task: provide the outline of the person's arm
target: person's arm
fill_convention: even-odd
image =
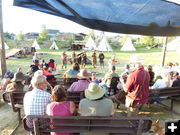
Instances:
[[[77,115],[77,113],[76,106],[74,102],[70,102],[70,111],[72,114]]]
[[[125,92],[129,92],[128,91],[131,87],[133,83],[133,80],[132,75],[129,75],[125,84],[123,78],[120,78],[121,84],[122,82],[123,89]]]

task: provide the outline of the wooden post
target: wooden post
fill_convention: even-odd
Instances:
[[[5,73],[7,69],[6,64],[5,53],[4,38],[3,31],[3,27],[2,12],[2,0],[0,0],[0,46],[1,44],[0,51],[0,57],[1,71],[2,78],[3,78]]]
[[[163,54],[161,66],[164,67],[165,59],[167,46],[168,37],[168,35],[165,39],[163,46]],[[170,26],[170,21],[168,21],[167,26]]]

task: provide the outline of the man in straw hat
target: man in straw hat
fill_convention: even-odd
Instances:
[[[89,84],[88,89],[85,90],[85,98],[80,101],[79,108],[79,112],[81,116],[109,116],[114,114],[114,107],[113,102],[109,99],[104,97],[106,90],[93,82]]]
[[[126,84],[121,78],[121,82],[123,86],[124,91],[127,92],[126,101],[125,100],[125,105],[127,108],[128,117],[136,116],[141,108],[143,104],[147,103],[149,94],[149,82],[150,78],[148,73],[145,69],[144,71],[144,67],[142,64],[142,59],[139,59],[137,55],[132,55],[130,59],[131,68],[135,70],[129,75],[128,76]]]
[[[79,73],[78,72],[77,77],[79,80],[78,81],[73,83],[67,91],[83,91],[88,88],[90,82],[90,78],[92,74],[85,69],[81,69]]]

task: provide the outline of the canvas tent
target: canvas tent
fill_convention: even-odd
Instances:
[[[96,48],[97,48],[95,43],[93,39],[92,40],[91,35],[88,39],[88,40],[85,45],[85,48],[83,49],[88,50],[96,50]]]
[[[176,51],[177,51],[178,48],[180,48],[180,38],[177,38],[167,44],[167,50]]]
[[[49,49],[55,50],[59,50],[58,45],[57,47],[55,40],[52,45],[51,45]]]
[[[132,43],[131,39],[128,37],[123,45],[123,48],[122,46],[121,51],[136,51],[136,50],[133,44]]]
[[[39,45],[36,40],[33,42],[32,48],[33,47],[35,47],[36,51],[37,50],[41,49]]]
[[[103,40],[101,40],[97,49],[99,51],[113,51],[111,47],[107,41],[107,39],[104,35],[102,39]]]
[[[9,48],[9,47],[4,41],[5,50],[8,50]],[[0,46],[1,48],[1,44]]]

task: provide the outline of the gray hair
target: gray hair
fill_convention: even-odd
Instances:
[[[32,87],[35,88],[39,88],[39,84],[44,83],[46,81],[46,77],[43,75],[36,75],[38,76],[34,76],[31,81]]]

